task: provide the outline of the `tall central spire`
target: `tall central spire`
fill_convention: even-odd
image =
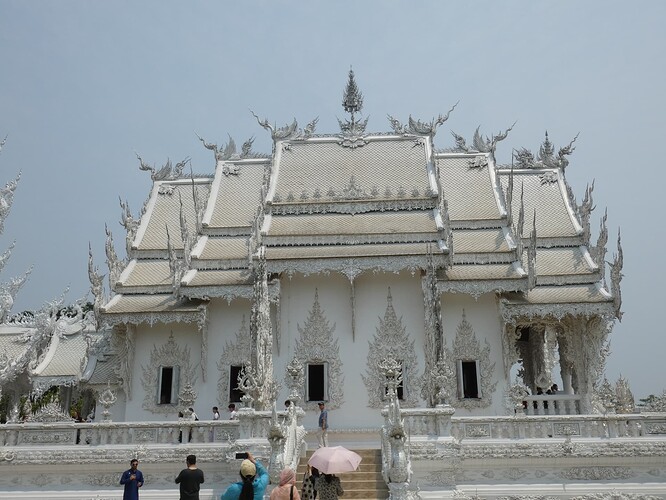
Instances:
[[[345,111],[351,114],[351,119],[352,129],[355,122],[354,114],[360,112],[363,106],[363,95],[358,88],[357,84],[356,84],[353,70],[350,68],[348,76],[348,81],[343,96],[342,104]]]
[[[351,120],[342,121],[338,119],[343,138],[340,142],[341,146],[353,148],[360,147],[368,143],[363,137],[368,119],[356,121],[355,117],[355,113],[360,113],[363,106],[363,96],[356,83],[353,70],[350,68],[348,76],[348,81],[344,91],[342,104],[345,111],[351,114]]]

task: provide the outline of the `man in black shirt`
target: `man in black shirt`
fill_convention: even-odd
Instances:
[[[187,468],[183,469],[175,480],[176,484],[180,484],[180,500],[199,500],[200,484],[204,483],[204,475],[202,471],[196,467],[196,455],[188,455],[186,459]]]

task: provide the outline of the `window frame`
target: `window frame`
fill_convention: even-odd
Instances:
[[[156,404],[159,406],[172,405],[176,405],[178,401],[179,386],[180,378],[180,367],[177,365],[160,365],[158,369],[158,379],[156,399]],[[163,385],[167,380],[164,375],[167,369],[171,369],[171,388],[168,402],[163,402],[162,398],[163,390]]]
[[[305,390],[306,402],[310,402],[329,401],[329,366],[328,362],[323,361],[321,362],[308,362],[306,365],[306,379]],[[322,397],[320,398],[310,398],[311,388],[311,378],[310,367],[314,366],[323,366],[322,386],[323,386],[321,391]]]
[[[479,359],[458,359],[456,364],[457,372],[458,399],[474,400],[478,400],[482,399],[480,368]],[[474,363],[476,383],[476,396],[465,396],[465,382],[467,378],[465,374],[469,372],[463,368],[463,364]]]

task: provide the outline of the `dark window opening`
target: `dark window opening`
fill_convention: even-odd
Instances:
[[[308,401],[325,401],[325,364],[308,364],[308,370],[307,374],[308,380],[308,392],[307,397]]]
[[[477,365],[476,361],[462,361],[461,364],[462,380],[463,398],[480,398],[479,391],[477,373]]]
[[[242,390],[238,388],[238,377],[243,367],[240,365],[232,365],[230,368],[229,393],[230,397],[229,396],[230,402],[234,402],[234,403],[242,401],[241,397],[245,394]]]
[[[173,390],[173,377],[174,371],[173,367],[161,367],[161,377],[159,397],[159,404],[172,404],[172,399],[171,401]]]

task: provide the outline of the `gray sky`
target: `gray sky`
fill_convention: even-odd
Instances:
[[[538,149],[546,130],[558,148],[580,133],[566,176],[580,201],[587,183],[596,178],[593,242],[604,208],[609,210],[609,260],[615,250],[616,230],[621,227],[624,252],[623,321],[614,328],[607,373],[612,382],[621,374],[629,379],[636,398],[661,391],[666,385],[662,358],[666,348],[662,315],[664,270],[660,252],[664,245],[663,223],[659,218],[666,169],[658,161],[658,146],[664,142],[666,2],[570,1],[545,2],[523,1],[444,2],[440,1],[247,1],[239,2],[109,1],[105,2],[0,0],[0,137],[9,136],[0,158],[0,182],[4,183],[23,172],[12,211],[0,241],[0,252],[16,239],[14,254],[2,276],[4,281],[34,265],[32,276],[18,297],[13,312],[37,308],[70,286],[69,303],[87,294],[87,274],[88,242],[92,244],[97,266],[104,270],[104,223],[113,230],[118,252],[123,254],[124,230],[120,225],[119,195],[137,215],[151,186],[149,173],[139,171],[135,151],[151,164],[191,157],[195,173],[213,173],[213,154],[201,146],[195,134],[222,145],[230,133],[238,144],[255,135],[255,150],[270,152],[270,139],[247,110],[251,109],[281,126],[296,117],[302,125],[319,115],[318,132],[338,132],[336,117],[343,117],[341,98],[350,64],[365,98],[364,116],[370,116],[368,131],[390,131],[386,117],[431,119],[461,101],[435,138],[436,147],[452,146],[451,129],[470,140],[478,124],[484,134],[496,133],[517,122],[510,136],[498,146],[497,161],[510,163],[512,147]]]

